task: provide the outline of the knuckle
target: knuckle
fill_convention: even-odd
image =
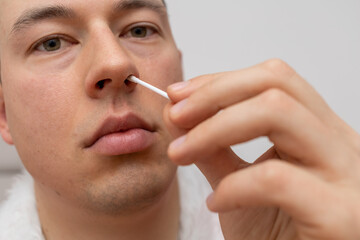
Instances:
[[[271,88],[267,90],[266,90],[263,94],[264,101],[265,99],[267,103],[282,103],[280,102],[284,101],[285,95],[285,93],[279,89],[275,88]]]
[[[286,183],[289,179],[289,175],[285,168],[284,164],[277,160],[269,160],[266,162],[261,164],[263,165],[257,169],[254,176],[256,181],[263,186],[265,190],[271,193],[276,192],[282,191],[284,188]]]
[[[168,117],[169,121],[167,121],[178,127],[183,127],[183,123],[186,119],[183,115],[179,114],[174,114],[169,111]]]
[[[265,69],[269,71],[276,76],[283,76],[288,77],[294,75],[295,71],[284,61],[280,59],[278,59],[274,58],[276,59],[271,59],[266,61],[263,65]]]
[[[261,106],[264,106],[267,111],[272,115],[276,112],[290,113],[288,112],[294,109],[294,101],[284,92],[279,89],[273,88],[268,90],[263,93],[260,99],[261,103]]]

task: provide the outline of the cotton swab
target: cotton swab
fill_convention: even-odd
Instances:
[[[164,97],[168,99],[169,99],[168,94],[165,92],[145,82],[132,75],[133,76],[129,76],[128,79],[130,81],[141,85],[147,88]]]

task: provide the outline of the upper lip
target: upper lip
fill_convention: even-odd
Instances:
[[[111,116],[105,119],[100,125],[91,137],[87,140],[85,145],[86,147],[90,147],[97,142],[98,139],[109,134],[119,132],[123,132],[132,129],[138,128],[153,132],[154,131],[150,124],[135,114],[133,113],[127,113],[127,114],[120,116]]]

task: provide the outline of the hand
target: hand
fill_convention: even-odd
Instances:
[[[360,136],[337,116],[311,86],[290,67],[281,60],[270,60],[256,66],[243,70],[202,76],[185,83],[169,86],[168,93],[172,101],[164,111],[164,118],[170,132],[177,137],[181,136],[170,145],[168,155],[177,165],[186,165],[195,163],[205,176],[215,191],[208,201],[208,207],[213,211],[218,212],[225,238],[229,240],[236,239],[317,239],[360,239]],[[267,136],[274,145],[252,165],[247,163],[234,154],[230,149],[231,145],[245,142],[261,136]]]

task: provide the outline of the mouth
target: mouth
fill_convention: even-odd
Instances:
[[[121,116],[111,116],[106,119],[95,132],[91,138],[86,141],[85,148],[101,155],[113,156],[127,154],[144,151],[152,145],[155,141],[155,133],[153,128],[145,121],[133,113],[128,113]]]

